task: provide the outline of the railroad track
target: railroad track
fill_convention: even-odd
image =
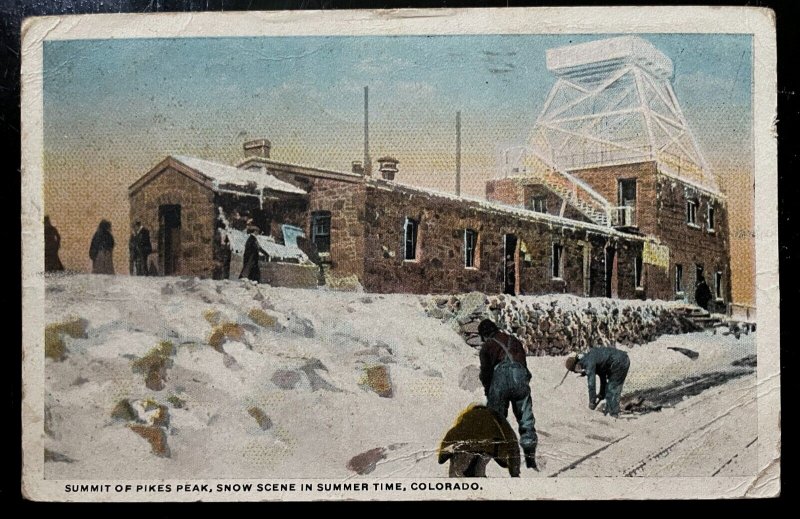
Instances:
[[[689,431],[660,449],[649,454],[640,460],[631,467],[623,472],[624,477],[635,477],[641,474],[647,467],[651,463],[665,458],[679,446],[691,437],[706,430],[720,421],[730,418],[730,413],[726,412],[719,415],[697,427],[693,428]],[[751,397],[741,404],[742,407],[756,402],[756,397]],[[737,456],[733,456],[725,465],[731,462]],[[752,441],[746,448],[750,446],[755,440]],[[716,473],[723,469],[721,467]]]

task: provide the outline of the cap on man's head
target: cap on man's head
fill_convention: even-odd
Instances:
[[[499,329],[495,323],[489,319],[485,319],[478,325],[478,332],[480,336],[485,338],[491,336],[499,330]]]
[[[574,371],[576,365],[578,361],[578,357],[577,353],[572,353],[567,356],[567,358],[565,362],[565,366],[568,371]]]

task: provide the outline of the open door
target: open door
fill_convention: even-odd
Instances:
[[[161,270],[164,275],[173,275],[177,273],[179,268],[180,247],[181,205],[163,205],[159,207],[159,259],[161,266]]]
[[[517,291],[517,249],[518,241],[516,236],[512,234],[505,234],[503,246],[504,270],[504,293],[512,295],[516,295]]]

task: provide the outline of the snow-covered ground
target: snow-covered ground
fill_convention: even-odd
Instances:
[[[362,471],[367,477],[446,477],[447,466],[437,464],[436,447],[460,411],[472,402],[483,402],[483,392],[477,379],[478,355],[450,326],[425,315],[418,296],[353,293],[272,288],[235,281],[66,275],[47,278],[47,324],[81,318],[88,321],[87,338],[65,336],[66,359],[46,361],[46,479],[117,478],[357,478],[355,456],[372,450]],[[587,408],[586,380],[572,374],[558,387],[564,372],[563,357],[528,357],[539,439],[539,473],[523,469],[523,477],[569,476],[722,476],[754,474],[756,461],[755,374],[746,374],[712,387],[658,412],[625,415],[615,420]],[[755,335],[727,336],[707,332],[658,338],[655,342],[630,348],[631,368],[623,395],[661,387],[704,373],[745,372],[731,363],[755,355]],[[169,456],[160,456],[129,419],[111,416],[122,400],[136,406],[164,405],[168,413],[168,425],[147,423],[147,417],[140,413],[145,426],[164,430]],[[146,373],[134,367],[164,340],[175,348],[164,357],[163,388],[145,386]],[[229,339],[216,349],[210,345],[214,327]],[[492,462],[487,472],[490,477],[508,477],[508,473]],[[695,360],[667,347],[685,347],[700,354]],[[387,391],[386,371],[391,379],[391,397],[378,396]]]

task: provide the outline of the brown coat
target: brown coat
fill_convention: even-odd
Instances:
[[[486,340],[482,346],[479,355],[481,364],[479,377],[487,393],[491,384],[494,371],[494,367],[504,359],[506,355],[501,345],[495,341],[498,341],[506,345],[511,354],[511,358],[527,368],[526,359],[526,352],[521,342],[514,337],[502,331],[497,331],[492,338]]]

